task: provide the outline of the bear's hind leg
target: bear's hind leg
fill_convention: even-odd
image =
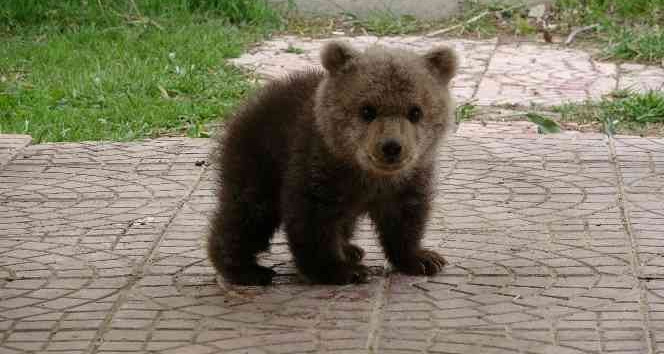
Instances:
[[[235,284],[246,285],[266,285],[271,283],[273,277],[276,273],[270,268],[258,265],[256,255],[269,249],[270,239],[279,225],[279,212],[271,195],[253,193],[245,191],[237,194],[233,197],[223,197],[212,223],[212,228],[208,243],[208,250],[209,256],[215,267],[223,276],[225,280]],[[225,187],[228,192],[237,192],[237,189]]]

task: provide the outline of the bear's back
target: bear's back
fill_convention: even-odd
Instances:
[[[322,70],[310,69],[291,74],[281,79],[273,81],[257,91],[235,114],[228,125],[222,141],[223,150],[221,166],[226,166],[240,164],[264,164],[267,168],[270,164],[274,167],[284,166],[288,158],[291,143],[296,139],[307,138],[314,124],[314,114],[313,110],[315,93],[319,84],[325,75]]]

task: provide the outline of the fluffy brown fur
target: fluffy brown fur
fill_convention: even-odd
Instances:
[[[387,258],[395,268],[407,274],[430,275],[437,273],[446,261],[437,253],[422,248],[420,243],[429,214],[436,145],[453,124],[451,111],[454,107],[447,87],[458,65],[454,51],[445,47],[436,48],[424,55],[375,46],[361,53],[343,43],[331,42],[324,47],[321,56],[325,71],[312,70],[296,73],[266,86],[235,115],[228,128],[216,161],[220,168],[220,187],[217,211],[212,220],[208,249],[211,261],[227,281],[240,284],[269,284],[275,272],[271,269],[257,264],[256,254],[268,250],[272,235],[280,225],[284,226],[298,270],[312,282],[338,284],[367,281],[367,268],[360,263],[364,253],[362,249],[350,243],[356,219],[367,213],[374,223]]]

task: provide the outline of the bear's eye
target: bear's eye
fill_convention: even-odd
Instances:
[[[409,109],[407,117],[409,121],[413,122],[411,123],[416,123],[421,119],[422,115],[422,110],[418,106],[414,106]]]
[[[363,120],[367,122],[370,122],[376,119],[377,112],[375,107],[368,105],[361,107],[361,109],[360,114]]]

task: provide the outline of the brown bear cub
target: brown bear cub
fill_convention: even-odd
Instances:
[[[237,112],[227,128],[216,162],[220,169],[220,188],[217,209],[212,221],[208,248],[210,260],[228,282],[248,285],[269,284],[276,272],[257,263],[257,253],[268,250],[274,231],[283,224],[298,271],[313,283],[342,284],[367,281],[368,269],[360,263],[365,251],[350,242],[357,218],[367,213],[374,224],[386,257],[397,270],[412,275],[434,275],[446,262],[438,253],[422,248],[421,241],[430,209],[436,148],[446,132],[453,128],[453,106],[448,87],[457,67],[456,54],[447,47],[436,48],[423,55],[375,46],[361,53],[343,43],[331,42],[323,48],[321,58],[325,71],[311,70],[293,74],[266,86]]]

